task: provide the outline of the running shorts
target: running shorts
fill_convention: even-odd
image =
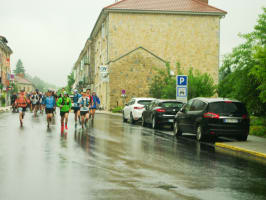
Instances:
[[[60,111],[60,116],[63,117],[64,117],[66,113],[69,113],[69,111],[65,111],[64,113],[64,111]]]
[[[88,112],[89,111],[80,111],[81,116],[85,116]]]
[[[26,112],[26,107],[19,107],[18,110],[20,112]]]
[[[74,113],[77,113],[80,109],[80,107],[73,107]]]
[[[54,112],[54,108],[46,108],[45,110],[46,114],[52,114]]]

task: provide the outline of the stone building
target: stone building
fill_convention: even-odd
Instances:
[[[24,74],[19,74],[15,76],[15,80],[14,81],[19,91],[22,90],[23,90],[28,93],[29,92],[31,92],[35,90],[35,88],[33,84],[34,83],[32,83],[24,77]]]
[[[218,82],[219,55],[220,43],[220,19],[226,15],[226,12],[208,5],[208,0],[122,0],[103,9],[79,58],[74,68],[77,75],[81,70],[85,71],[86,67],[82,64],[84,60],[88,59],[87,71],[88,75],[88,82],[97,92],[102,101],[104,108],[108,110],[118,105],[122,105],[121,93],[122,89],[126,91],[127,99],[138,96],[149,97],[149,90],[148,85],[156,71],[155,68],[163,68],[168,61],[173,68],[178,61],[185,71],[192,67],[203,72],[207,72],[212,76],[216,83]],[[108,73],[101,73],[101,66],[108,67]]]
[[[10,55],[12,54],[12,50],[11,49],[7,44],[8,42],[6,38],[2,36],[0,36],[0,97],[3,95],[5,98],[6,106],[9,105],[9,101],[10,91],[9,93],[10,79],[11,72],[10,63]],[[1,107],[1,103],[0,101],[0,105]]]

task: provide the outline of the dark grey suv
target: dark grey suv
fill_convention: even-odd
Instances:
[[[246,141],[249,133],[250,120],[246,109],[244,104],[238,101],[234,100],[219,98],[195,98],[188,101],[188,103],[184,105],[182,109],[176,114],[174,124],[174,134],[180,136],[184,133],[192,133],[196,134],[197,141],[200,141],[207,138],[220,136],[233,137],[241,141]]]

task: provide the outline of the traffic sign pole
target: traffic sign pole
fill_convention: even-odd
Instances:
[[[185,75],[180,75],[176,76],[176,98],[179,102],[180,101],[184,103],[187,103],[188,89],[187,90],[188,82],[188,77]]]

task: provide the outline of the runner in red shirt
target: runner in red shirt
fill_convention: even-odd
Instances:
[[[19,117],[21,128],[23,125],[23,121],[22,121],[25,115],[25,110],[26,112],[27,105],[29,102],[29,101],[26,97],[24,93],[24,89],[23,91],[22,89],[18,97],[15,102],[16,107],[17,106],[19,113]]]

